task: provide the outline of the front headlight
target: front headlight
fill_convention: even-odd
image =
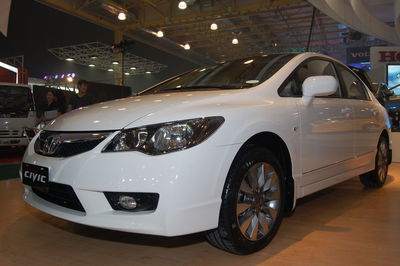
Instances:
[[[112,141],[106,146],[103,152],[132,151],[138,151],[152,155],[157,155],[185,149],[195,146],[204,141],[220,127],[224,121],[224,117],[204,117],[206,118],[201,118],[186,120],[146,126],[137,128],[127,129],[122,131],[114,137]]]

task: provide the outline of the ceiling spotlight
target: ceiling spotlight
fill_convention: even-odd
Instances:
[[[182,10],[186,9],[187,7],[187,3],[184,1],[180,1],[178,4],[178,8]]]
[[[151,72],[150,71],[146,71],[146,74],[151,74]]]
[[[156,34],[157,37],[162,38],[164,35],[163,31],[159,30]]]
[[[271,46],[274,47],[278,46],[277,42],[276,42],[272,40],[271,42]]]
[[[187,42],[186,44],[184,44],[183,48],[186,50],[190,50],[191,47],[190,46]]]
[[[128,76],[131,74],[128,72],[123,73]]]
[[[117,61],[113,61],[112,64],[114,65],[118,65],[120,63]]]
[[[216,23],[212,23],[210,26],[210,29],[213,30],[217,30],[218,29],[218,25]]]
[[[135,67],[130,67],[131,70],[135,70],[137,68]]]
[[[90,59],[94,59],[93,60],[98,58],[96,57],[98,56],[91,56]]]
[[[118,15],[118,19],[122,21],[125,20],[126,20],[126,14],[124,12],[120,12]]]
[[[73,80],[73,78],[71,77],[67,77],[67,81],[70,82],[74,81]]]
[[[110,68],[111,69],[106,70],[110,72],[111,72],[115,71],[114,70]]]
[[[95,67],[95,65],[93,64],[89,64],[89,67]]]
[[[74,61],[74,59],[72,58],[67,58],[64,60],[69,61]]]
[[[232,44],[238,44],[239,42],[237,38],[233,38],[232,40]]]
[[[255,60],[251,59],[246,61],[242,64],[249,64],[253,62]]]

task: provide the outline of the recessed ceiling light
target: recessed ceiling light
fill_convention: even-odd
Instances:
[[[232,44],[238,44],[239,42],[237,38],[233,38],[232,40]]]
[[[90,59],[97,59],[97,56],[91,56]]]
[[[74,61],[74,59],[72,58],[67,58],[64,60],[69,61]]]
[[[93,64],[89,64],[89,67],[95,67],[95,65]]]
[[[130,67],[131,70],[135,70],[137,68],[135,67]]]
[[[151,72],[150,71],[146,71],[146,74],[151,74]]]
[[[120,63],[117,61],[113,61],[112,64],[114,65],[118,65]]]
[[[111,69],[108,69],[109,72],[113,72],[115,70]]]
[[[244,64],[249,64],[253,62],[255,60],[251,59],[249,60],[244,62]]]
[[[129,75],[131,74],[129,72],[125,72],[127,73],[123,73],[128,76]]]
[[[190,50],[191,46],[190,48],[190,44],[186,43],[187,44],[184,44],[183,48],[186,50]]]
[[[212,23],[210,26],[210,29],[213,30],[217,30],[218,29],[218,25],[216,23]]]
[[[186,9],[187,7],[187,3],[184,1],[180,1],[178,4],[178,8],[182,10]]]
[[[126,20],[126,14],[124,12],[120,12],[118,15],[118,19],[124,21],[122,20]]]
[[[163,31],[159,30],[156,34],[157,37],[162,38],[164,35]]]

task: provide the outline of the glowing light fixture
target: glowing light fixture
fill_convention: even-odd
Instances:
[[[95,65],[93,64],[89,64],[89,67],[95,67]]]
[[[151,72],[150,71],[146,71],[146,74],[151,74]]]
[[[109,72],[113,72],[114,70],[110,68],[111,69],[108,69]]]
[[[130,74],[131,73],[128,72],[124,73],[126,76],[129,76]]]
[[[130,67],[131,70],[135,70],[137,68],[135,67]]]
[[[114,65],[118,65],[120,63],[117,61],[113,61],[112,64]]]
[[[67,81],[69,82],[73,82],[73,78],[71,77],[67,77]]]
[[[239,42],[237,38],[233,38],[232,40],[232,44],[238,44]]]
[[[126,20],[126,14],[124,12],[120,12],[118,15],[118,19],[122,21],[125,20]]]
[[[178,8],[182,10],[186,9],[187,7],[187,3],[184,1],[180,1],[178,4]]]
[[[69,61],[74,61],[74,59],[72,58],[67,58],[64,60]]]
[[[244,62],[244,64],[249,64],[253,62],[255,60],[251,59],[249,60]]]
[[[98,56],[91,56],[90,59],[94,59],[93,60],[98,58],[96,57]]]
[[[185,43],[183,47],[185,50],[190,50],[191,47],[190,46],[188,43]]]
[[[156,34],[157,37],[162,38],[164,35],[163,31],[159,30]]]
[[[218,29],[218,25],[216,23],[212,23],[210,26],[210,29],[213,30],[217,30]]]

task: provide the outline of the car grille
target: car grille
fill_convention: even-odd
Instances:
[[[35,145],[35,152],[44,156],[55,157],[67,157],[79,154],[90,150],[94,148],[110,134],[110,132],[65,132],[43,131],[36,140]]]
[[[0,130],[0,137],[15,137],[20,135],[19,132],[19,130]]]
[[[50,202],[61,206],[67,208],[83,212],[85,211],[74,191],[72,187],[67,185],[61,184],[59,183],[49,182],[49,185],[45,187],[40,187],[32,186],[32,190],[36,195],[45,200]]]

